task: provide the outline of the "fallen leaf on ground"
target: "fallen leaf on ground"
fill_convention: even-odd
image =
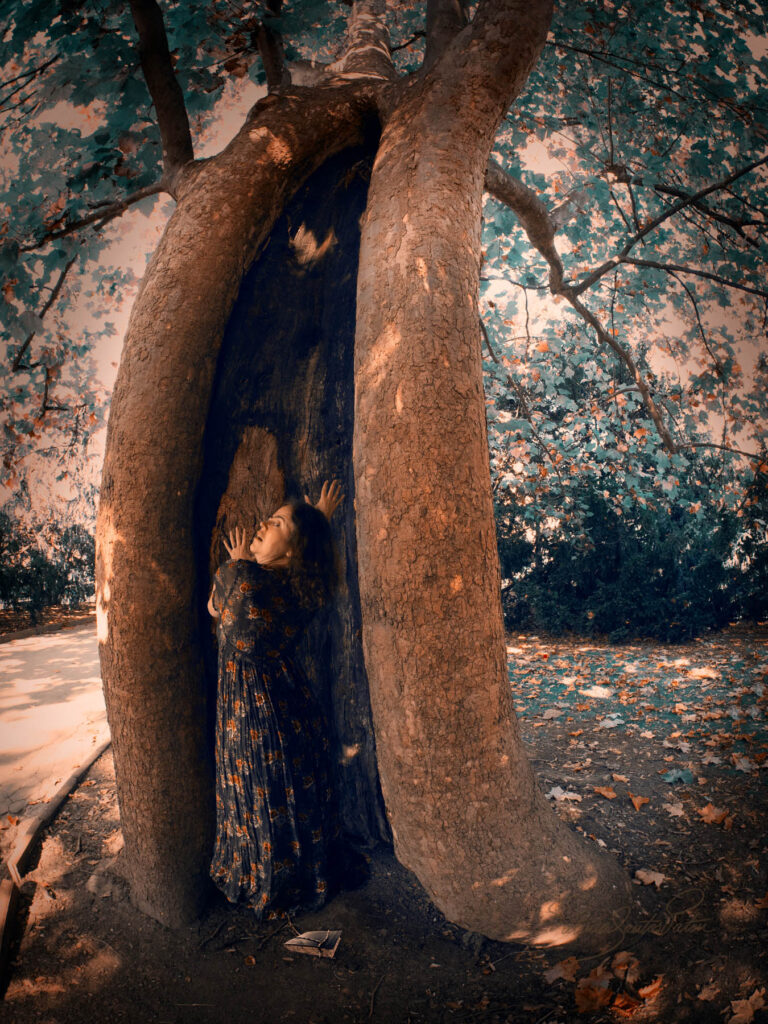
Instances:
[[[655,885],[658,890],[666,879],[665,874],[646,869],[636,869],[635,876],[643,885]]]
[[[609,800],[616,799],[617,795],[613,788],[607,786],[605,787],[594,787],[595,792]]]
[[[720,993],[720,989],[713,983],[702,988],[698,994],[697,998],[702,1001],[714,1001]]]
[[[704,679],[715,680],[719,678],[719,673],[714,669],[707,667],[689,669],[687,673],[690,678],[697,679]]]
[[[577,958],[572,956],[558,963],[544,974],[546,981],[551,984],[555,981],[562,979],[569,982],[575,981],[579,966],[579,962]]]
[[[647,1001],[653,1000],[658,994],[662,987],[664,975],[663,974],[657,976],[654,981],[643,987],[638,990],[643,999]]]
[[[693,773],[687,769],[674,769],[663,774],[662,777],[667,783],[674,784],[679,782],[688,784],[693,782]]]
[[[566,800],[575,801],[582,801],[582,796],[575,792],[563,790],[561,786],[553,786],[546,795],[547,798],[556,800],[557,802]]]
[[[637,981],[640,975],[640,961],[635,955],[627,951],[622,951],[615,954],[611,963],[612,970],[624,981],[633,984]]]
[[[629,782],[629,778],[621,774],[617,773],[612,773],[612,777],[615,782],[622,782],[628,784]]]
[[[601,966],[596,968],[586,977],[579,980],[574,995],[577,1008],[580,1013],[584,1013],[601,1008],[610,1004],[613,998],[613,993],[610,987],[610,982],[614,977],[613,973]]]
[[[629,797],[636,811],[640,811],[642,807],[650,802],[650,799],[646,797],[632,794],[630,790]]]
[[[712,803],[708,803],[705,807],[696,811],[705,823],[716,824],[722,824],[728,816],[728,810],[715,807]]]
[[[735,1012],[727,1024],[749,1024],[753,1021],[756,1010],[761,1009],[765,1006],[764,996],[765,988],[758,990],[756,989],[748,999],[731,1001],[731,1009]]]
[[[682,803],[678,802],[673,804],[667,803],[663,804],[663,809],[667,811],[668,814],[675,817],[684,815],[684,809]]]

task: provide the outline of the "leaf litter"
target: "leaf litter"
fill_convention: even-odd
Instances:
[[[764,994],[768,981],[768,849],[764,828],[768,777],[768,630],[736,628],[677,647],[646,642],[618,645],[592,640],[516,636],[508,660],[516,712],[536,771],[558,814],[584,835],[618,857],[638,886],[639,919],[618,924],[625,953],[603,957],[597,965],[553,956],[542,976],[551,987],[570,990],[574,1019],[619,1020],[638,1015],[642,1020],[747,1024],[768,1022]],[[622,979],[619,964],[632,965]]]

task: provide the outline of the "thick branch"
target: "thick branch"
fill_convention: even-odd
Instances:
[[[622,262],[639,242],[663,223],[684,209],[695,204],[706,196],[724,188],[734,181],[768,162],[768,156],[763,156],[729,175],[725,178],[696,192],[674,204],[649,222],[627,242],[619,254],[600,266],[573,288],[574,295],[580,295]]]
[[[137,191],[121,200],[101,208],[97,211],[85,217],[72,222],[60,229],[50,230],[39,238],[30,243],[19,247],[19,252],[30,252],[38,250],[51,242],[70,235],[92,224],[99,228],[124,213],[134,204],[149,196],[158,194],[164,191],[170,191],[164,180],[162,180]]]
[[[466,24],[466,17],[460,0],[427,0],[426,25],[426,47],[424,63],[425,68],[430,67],[441,55],[454,37]]]
[[[39,319],[43,320],[45,316],[58,299],[60,293],[66,277],[69,271],[76,261],[77,257],[73,255],[61,270],[59,277],[52,289],[49,297],[39,314]],[[11,368],[13,372],[17,372],[22,369],[26,369],[31,368],[22,366],[22,361],[31,344],[37,332],[32,331],[25,340],[14,358]]]
[[[554,242],[556,231],[546,207],[536,193],[505,172],[494,159],[488,162],[485,177],[485,188],[494,198],[511,208],[518,218],[532,245],[544,256],[550,267],[550,286],[553,292],[559,292],[563,281],[563,267]]]
[[[139,50],[143,72],[156,112],[162,141],[164,166],[166,175],[170,180],[180,168],[194,159],[193,149],[187,113],[182,92],[174,73],[161,11],[156,0],[130,0],[133,17],[139,36]]]
[[[389,33],[386,24],[384,0],[355,0],[348,22],[347,45],[343,55],[339,60],[328,66],[328,72],[335,77],[393,79],[398,76],[391,60]]]
[[[255,41],[265,70],[268,93],[277,92],[291,84],[291,76],[285,64],[285,55],[281,34],[261,20],[255,35]],[[268,11],[275,18],[279,16],[282,5],[282,0],[268,0],[266,6]]]

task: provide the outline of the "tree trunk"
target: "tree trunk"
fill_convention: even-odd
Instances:
[[[528,74],[546,35],[549,0],[503,0],[486,5],[422,75],[401,86],[366,81],[268,97],[222,154],[188,170],[178,186],[178,205],[145,277],[132,314],[111,412],[98,524],[97,605],[106,698],[113,739],[127,862],[137,905],[169,925],[194,918],[205,898],[213,824],[211,735],[213,702],[212,642],[203,610],[221,531],[257,518],[292,491],[335,473],[346,483],[347,500],[342,542],[346,587],[314,640],[311,663],[331,667],[313,680],[330,709],[339,749],[337,777],[346,827],[368,842],[388,834],[378,795],[377,762],[399,856],[418,876],[451,920],[493,937],[551,943],[599,941],[623,875],[561,825],[538,790],[516,731],[506,670],[479,350],[477,291],[482,191],[486,162],[497,122]],[[356,311],[353,288],[358,256],[358,215],[366,201],[365,166],[377,150],[359,252]],[[354,474],[350,472],[352,328],[355,321]],[[378,103],[388,118],[380,143],[364,127]],[[377,744],[368,725],[367,668]]]
[[[97,613],[102,672],[113,744],[127,868],[136,905],[167,924],[179,924],[195,918],[206,900],[214,814],[210,733],[212,706],[204,669],[206,642],[200,626],[208,579],[198,577],[193,524],[205,428],[219,348],[242,278],[291,196],[312,171],[333,154],[364,140],[363,124],[372,104],[364,86],[343,87],[261,102],[228,148],[214,159],[192,167],[178,188],[178,205],[146,273],[131,316],[111,409],[97,528]]]
[[[477,299],[483,182],[491,141],[507,99],[494,100],[495,82],[476,89],[449,64],[449,72],[430,76],[402,102],[384,129],[370,188],[359,270],[354,461],[364,649],[376,729],[382,785],[399,859],[414,871],[448,919],[497,939],[551,944],[600,942],[611,925],[608,911],[626,887],[617,864],[580,840],[559,821],[545,801],[525,757],[512,710],[506,662],[484,408]],[[533,55],[547,29],[539,11],[537,35],[527,38]]]

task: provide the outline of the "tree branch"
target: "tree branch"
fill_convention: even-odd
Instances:
[[[131,206],[149,196],[170,190],[163,179],[136,192],[114,203],[110,204],[87,216],[72,222],[63,228],[51,230],[33,242],[19,247],[19,252],[31,252],[39,249],[51,242],[70,235],[90,225],[95,225],[100,228],[105,224],[126,212]]]
[[[171,184],[178,170],[194,159],[194,155],[187,113],[182,92],[174,73],[161,11],[156,0],[130,0],[133,17],[139,36],[139,50],[143,72],[156,112],[162,141],[165,176]]]
[[[571,289],[577,297],[589,288],[607,273],[623,262],[635,245],[662,224],[682,210],[716,191],[723,189],[734,181],[768,162],[768,156],[763,156],[729,175],[720,181],[706,187],[674,204],[650,221],[628,241],[618,255],[604,263]]]
[[[0,89],[8,87],[16,82],[32,78],[46,69],[61,58],[56,54],[36,67],[21,73],[1,83],[0,84]]]
[[[584,320],[593,327],[602,343],[608,345],[626,365],[642,396],[646,408],[654,423],[665,446],[673,454],[677,448],[654,401],[649,389],[631,356],[578,299],[578,292],[564,284],[562,265],[554,243],[555,229],[545,205],[534,192],[513,179],[491,160],[486,171],[486,188],[494,197],[510,206],[518,217],[532,244],[546,259],[550,268],[550,289],[554,295],[563,295]]]
[[[623,362],[629,371],[642,396],[644,404],[656,427],[663,444],[672,455],[676,453],[677,447],[666,426],[660,411],[651,394],[648,386],[629,352],[607,331],[603,327],[595,315],[581,302],[570,288],[564,288],[561,293],[565,296],[571,305],[596,332],[599,340],[604,344],[610,347]]]
[[[728,453],[746,457],[753,459],[758,458],[758,453],[748,451],[722,444],[711,442],[686,442],[678,445],[678,450],[697,448],[710,448],[724,451]]]
[[[485,177],[485,187],[491,196],[511,208],[517,216],[531,243],[546,259],[550,267],[550,287],[554,293],[559,293],[563,283],[563,267],[554,243],[556,231],[545,205],[533,191],[505,172],[493,158],[487,165]]]
[[[459,0],[427,0],[426,23],[426,46],[424,64],[424,68],[429,68],[441,55],[454,37],[467,23],[466,15]]]
[[[392,63],[389,35],[386,23],[384,0],[355,0],[349,17],[346,48],[341,58],[328,66],[327,71],[335,77],[352,78],[374,78],[390,80],[397,77],[397,73]]]
[[[684,273],[710,280],[736,290],[768,298],[768,290],[742,284],[728,280],[716,274],[695,268],[674,264],[667,264],[656,261],[631,258],[622,258],[619,263],[652,269],[662,270],[674,276],[678,273]],[[582,289],[578,288],[576,294],[580,293]]]
[[[39,314],[39,319],[43,320],[45,316],[57,300],[66,277],[69,271],[76,261],[77,257],[73,255],[61,270],[59,277],[51,291],[50,295]],[[31,344],[37,332],[32,331],[27,337],[14,358],[11,368],[13,372],[17,372],[23,369],[31,369],[31,366],[22,367],[22,361]]]
[[[743,229],[747,226],[755,226],[765,229],[768,225],[764,220],[748,219],[736,219],[720,211],[713,209],[704,202],[696,202],[692,206],[701,213],[710,218],[729,227],[751,246],[759,248],[760,243],[755,239],[749,237]],[[683,190],[660,184],[654,186],[656,192],[680,198],[687,195]]]
[[[255,43],[262,60],[266,76],[268,94],[278,92],[291,84],[291,76],[285,64],[285,54],[281,35],[270,26],[261,20],[255,33]],[[282,0],[267,0],[266,7],[270,15],[276,18],[279,17],[282,5]]]
[[[47,412],[58,411],[62,412],[69,411],[69,407],[58,404],[53,404],[49,402],[49,391],[54,369],[59,367],[54,367],[46,366],[45,371],[46,371],[43,397],[40,414],[40,419],[44,418]]]
[[[672,272],[672,275],[678,282],[687,294],[693,308],[703,345],[710,357],[713,361],[717,375],[722,379],[723,375],[723,368],[722,364],[710,347],[701,318],[696,297],[689,287],[680,278],[676,273]]]

